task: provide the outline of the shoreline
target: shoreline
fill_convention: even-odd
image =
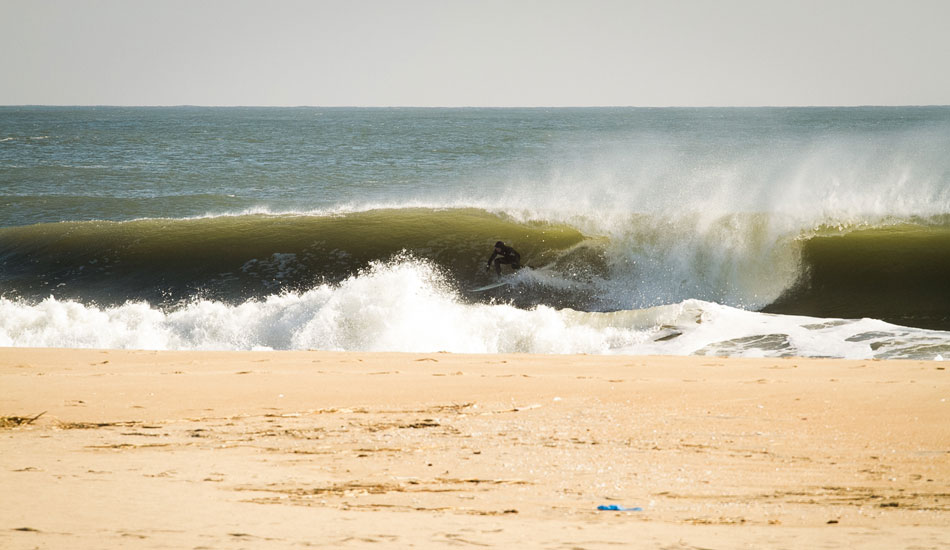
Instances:
[[[491,547],[601,548],[638,541],[645,547],[802,547],[817,544],[866,548],[939,548],[950,543],[950,379],[944,362],[656,356],[474,355],[439,353],[285,352],[199,352],[0,348],[0,417],[23,420],[0,431],[0,547],[9,548],[251,547],[255,548],[484,545]],[[596,510],[611,505],[641,510],[624,512]]]

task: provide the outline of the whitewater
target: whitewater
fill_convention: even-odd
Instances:
[[[300,349],[482,353],[568,353],[943,359],[950,349],[950,107],[828,109],[407,109],[1,108],[0,121],[0,346],[229,350]],[[485,292],[471,291],[495,279],[484,267],[494,241],[501,239],[516,247],[531,269],[503,275],[507,285]]]

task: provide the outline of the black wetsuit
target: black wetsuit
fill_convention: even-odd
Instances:
[[[517,251],[510,247],[499,243],[496,246],[488,261],[488,267],[490,270],[493,261],[497,275],[501,275],[501,264],[510,264],[515,271],[522,267],[520,263],[520,255]]]

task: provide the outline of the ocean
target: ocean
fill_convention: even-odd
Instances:
[[[555,353],[943,359],[950,356],[950,107],[786,108],[577,108],[553,109],[0,107],[0,346],[215,350],[286,349],[484,353]],[[529,269],[503,271],[501,288],[474,292],[498,278],[485,265],[498,239],[516,248]]]

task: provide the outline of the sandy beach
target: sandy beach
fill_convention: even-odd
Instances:
[[[948,548],[950,541],[950,376],[943,362],[687,357],[490,355],[297,352],[167,352],[5,348],[0,351],[0,541],[3,549],[62,548],[420,548],[463,547],[591,549],[598,548]]]

